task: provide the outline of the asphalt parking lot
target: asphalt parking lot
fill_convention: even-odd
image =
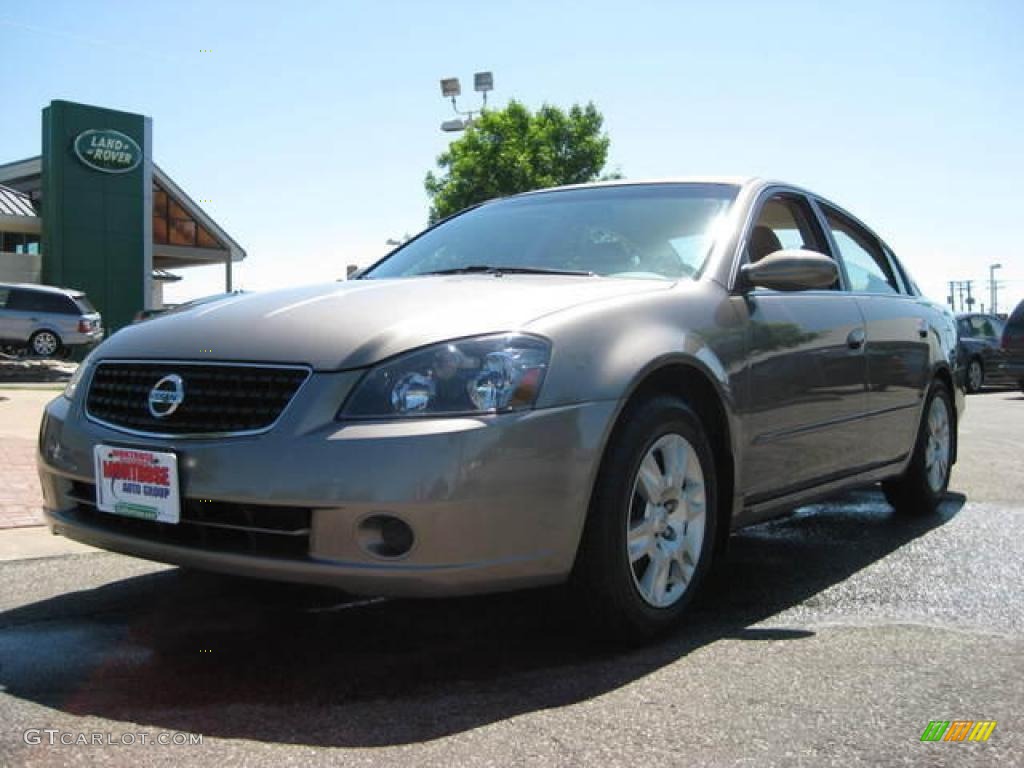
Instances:
[[[558,590],[480,599],[428,602],[347,602],[334,591],[229,579],[92,551],[0,561],[0,764],[7,765],[438,765],[1023,765],[1024,723],[1024,486],[1019,442],[1024,430],[1024,395],[993,390],[969,399],[950,494],[937,518],[913,521],[894,518],[876,489],[860,491],[734,535],[727,564],[683,628],[656,644],[627,651],[607,645],[574,620]],[[921,743],[920,736],[930,720],[997,720],[988,743]],[[134,737],[135,744],[57,745],[26,743],[26,729]],[[181,732],[202,735],[202,745],[143,745],[138,737]]]

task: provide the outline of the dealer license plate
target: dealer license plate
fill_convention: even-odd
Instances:
[[[97,445],[94,450],[97,506],[101,511],[119,515],[176,524],[180,521],[180,506],[176,455],[171,453]]]

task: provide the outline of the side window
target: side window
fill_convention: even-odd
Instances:
[[[69,298],[61,294],[50,293],[41,291],[25,290],[13,290],[8,300],[6,308],[32,312],[66,314],[78,314],[77,307]]]
[[[33,300],[33,293],[29,291],[15,289],[11,291],[7,301],[6,308],[10,310],[31,311],[36,310],[36,306]]]
[[[823,204],[825,217],[846,268],[851,291],[881,294],[896,294],[900,292],[898,283],[884,254],[878,241],[868,232],[843,215]]]
[[[811,250],[828,255],[828,250],[814,216],[806,199],[796,195],[779,194],[770,198],[762,205],[747,241],[747,259],[751,264],[776,251],[786,249],[794,250],[799,249]]]
[[[987,316],[974,316],[969,319],[972,326],[972,331],[971,336],[991,339],[999,337],[1002,333],[1002,329],[1001,325],[997,319]]]

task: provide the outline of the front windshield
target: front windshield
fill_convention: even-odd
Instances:
[[[583,273],[603,276],[675,279],[698,276],[709,254],[716,234],[738,190],[729,184],[655,184],[596,187],[515,197],[487,204],[452,218],[399,249],[365,273],[362,278],[404,277],[485,267]]]

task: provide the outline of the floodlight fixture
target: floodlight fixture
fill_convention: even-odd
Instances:
[[[440,83],[443,97],[448,98],[455,98],[461,95],[461,87],[458,77],[454,78],[447,78],[441,79]]]
[[[493,76],[492,72],[477,72],[474,76],[474,90],[478,92],[485,93],[493,90]]]
[[[481,94],[482,100],[481,106],[473,110],[460,109],[457,99],[461,96],[461,85],[459,79],[454,77],[441,79],[440,83],[443,97],[451,101],[452,110],[459,118],[441,122],[441,130],[447,132],[458,132],[471,127],[476,117],[487,110],[488,92],[493,91],[493,73],[488,71],[474,73],[474,90]]]

